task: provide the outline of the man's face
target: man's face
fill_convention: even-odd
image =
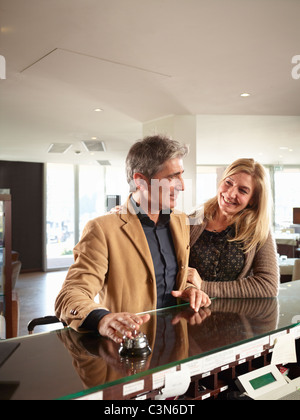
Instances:
[[[148,202],[148,206],[151,205],[151,213],[159,212],[162,210],[167,210],[175,208],[177,204],[177,199],[180,191],[184,191],[184,181],[182,177],[184,171],[182,159],[176,158],[165,162],[161,170],[157,173],[154,176],[151,180],[150,185],[148,184],[149,191]]]

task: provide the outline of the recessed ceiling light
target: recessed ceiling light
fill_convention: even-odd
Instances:
[[[104,110],[100,108],[97,108],[93,110],[96,112],[101,112]]]
[[[66,143],[55,143],[51,144],[47,151],[49,153],[60,153],[62,154],[67,152],[72,146],[72,144]]]
[[[244,92],[246,93],[241,93],[240,96],[243,97],[249,97],[250,95],[250,93],[248,93]]]
[[[109,160],[98,160],[97,162],[102,166],[111,166],[111,164]]]
[[[83,144],[87,150],[87,151],[92,152],[105,152],[106,150],[105,143],[102,141],[86,140],[88,141],[82,141]]]

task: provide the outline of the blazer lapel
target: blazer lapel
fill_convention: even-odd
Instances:
[[[133,244],[140,255],[142,259],[147,266],[151,274],[152,279],[155,280],[155,274],[154,267],[151,254],[147,240],[143,229],[141,224],[130,203],[129,198],[127,203],[122,212],[120,216],[124,223],[122,227],[123,232],[127,235],[129,239]]]
[[[179,217],[172,213],[170,226],[176,255],[178,264],[177,287],[179,291],[184,288],[186,280],[188,269],[188,258],[190,245],[189,244],[189,226],[186,225],[186,219],[183,217]]]
[[[171,220],[170,227],[172,235],[174,246],[177,258],[178,264],[180,266],[182,266],[184,259],[185,254],[186,256],[186,236],[184,230],[182,226],[182,221],[180,217],[176,217],[176,215],[172,214],[171,216]]]

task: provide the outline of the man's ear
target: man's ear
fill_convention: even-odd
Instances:
[[[148,184],[149,186],[148,179],[145,175],[144,175],[140,173],[136,173],[133,175],[133,179],[137,190],[143,191],[148,190]]]

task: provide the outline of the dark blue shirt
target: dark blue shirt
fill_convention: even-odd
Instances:
[[[152,258],[155,272],[157,292],[157,309],[165,307],[176,305],[176,299],[170,294],[175,288],[178,268],[172,236],[170,229],[170,213],[166,214],[161,212],[159,218],[157,225],[145,214],[141,211],[132,198],[131,199],[132,204],[140,220],[148,243]]]
[[[157,295],[157,309],[176,305],[176,299],[170,293],[175,289],[178,267],[170,226],[170,213],[161,212],[159,218],[157,225],[143,211],[131,197],[131,203],[140,221],[146,237],[152,257],[156,279]],[[97,330],[97,326],[103,316],[107,315],[110,312],[100,309],[91,312],[82,324],[82,328],[90,330]]]

